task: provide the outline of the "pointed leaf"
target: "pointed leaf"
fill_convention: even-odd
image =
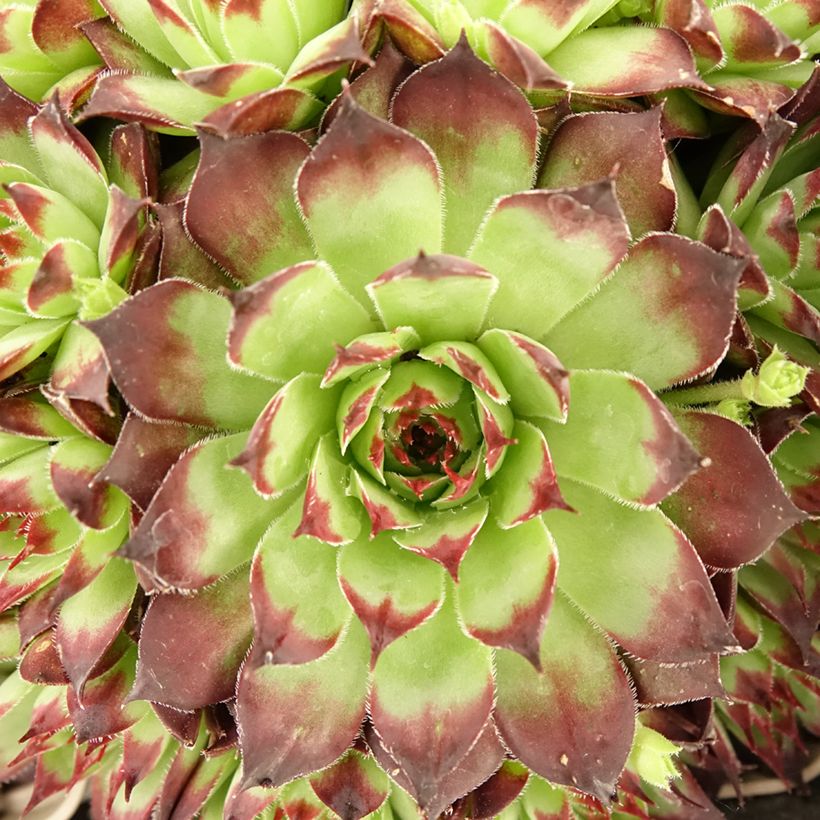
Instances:
[[[245,435],[210,440],[191,448],[175,463],[121,554],[143,567],[156,583],[193,591],[213,582],[250,558],[259,539],[278,508],[258,497],[244,474],[228,468],[228,463],[245,445]]]
[[[690,542],[657,510],[635,510],[610,499],[595,490],[574,482],[565,482],[567,495],[578,514],[548,513],[544,519],[557,540],[561,561],[558,581],[561,590],[633,656],[656,661],[685,662],[699,660],[733,647],[734,643],[703,566]],[[613,584],[624,591],[622,596],[611,595]]]
[[[95,254],[85,245],[75,240],[62,240],[51,246],[42,259],[27,294],[26,303],[28,310],[36,315],[50,318],[73,317],[81,306],[75,288],[82,279],[94,279],[100,275]]]
[[[67,238],[76,240],[92,248],[97,248],[100,238],[99,228],[69,199],[56,191],[43,187],[23,182],[14,182],[6,187],[24,223],[36,237],[47,243]]]
[[[383,535],[371,540],[361,539],[343,547],[339,556],[338,572],[340,585],[351,606],[370,636],[373,664],[387,646],[424,622],[439,608],[443,595],[442,570],[432,562],[399,548],[388,535]]]
[[[299,46],[299,29],[295,16],[295,5],[285,0],[225,0],[222,16],[222,28],[226,43],[234,55],[242,59],[270,62],[284,72],[297,54]],[[264,37],[261,32],[275,32],[274,36]]]
[[[309,460],[317,439],[332,429],[338,400],[338,391],[320,390],[320,377],[310,374],[303,374],[291,380],[275,394],[252,428],[246,447],[231,464],[246,470],[259,494],[269,497],[280,494],[306,476]]]
[[[633,235],[637,237],[651,230],[665,231],[671,228],[675,217],[677,202],[660,126],[662,109],[657,107],[646,111],[631,113],[610,112],[588,113],[572,116],[563,121],[553,136],[538,182],[540,188],[558,188],[588,184],[609,177],[614,179],[617,197]],[[634,150],[639,143],[641,151]]]
[[[111,447],[82,437],[77,437],[62,442],[53,448],[50,463],[50,476],[55,491],[65,506],[82,524],[97,529],[106,529],[116,523],[128,510],[128,501],[119,489],[95,481],[97,474],[107,461],[111,453]]]
[[[515,527],[540,515],[548,509],[568,509],[561,493],[547,442],[539,429],[528,422],[518,421],[513,429],[514,443],[508,448],[503,466],[493,481],[492,512],[499,525],[503,528]]]
[[[420,346],[420,339],[412,327],[398,327],[393,331],[366,334],[357,338],[348,345],[337,350],[335,357],[325,372],[322,381],[322,387],[330,387],[344,380],[356,378],[375,367],[392,365],[404,353]]]
[[[50,453],[50,447],[41,445],[34,451],[22,456],[0,468],[0,512],[16,514],[34,513],[41,514],[60,505],[59,498],[55,495],[48,477],[48,464]]]
[[[489,646],[503,647],[518,652],[538,669],[540,664],[539,649],[543,632],[552,603],[558,569],[558,558],[552,538],[540,518],[511,529],[501,529],[491,522],[486,523],[462,562],[457,590],[458,611],[468,633]]]
[[[424,810],[432,801],[446,777],[468,753],[489,720],[493,702],[493,685],[489,649],[464,635],[457,621],[454,601],[450,592],[443,606],[434,617],[382,652],[374,669],[370,713],[375,729],[385,748],[412,784],[419,803]]]
[[[130,611],[137,584],[133,569],[129,563],[118,558],[111,558],[108,563],[89,584],[62,604],[55,634],[55,640],[63,666],[76,691],[82,696],[89,675],[119,634]]]
[[[367,292],[375,305],[386,328],[394,328],[406,324],[411,325],[425,343],[447,339],[471,339],[478,335],[497,285],[496,279],[485,270],[460,258],[442,255],[429,256],[422,254],[387,271],[366,287]],[[454,303],[460,304],[456,315],[449,307]]]
[[[237,674],[251,640],[252,624],[247,573],[246,569],[192,595],[172,593],[155,595],[143,621],[139,644],[139,657],[136,682],[130,698],[150,700],[181,710],[190,710],[233,698]]]
[[[757,559],[786,529],[803,520],[804,516],[789,500],[764,454],[751,434],[733,421],[712,413],[689,411],[678,415],[677,420],[684,433],[690,438],[709,464],[689,478],[679,491],[665,502],[664,509],[673,521],[683,529],[707,565],[723,569],[734,568]]]
[[[469,254],[472,261],[493,272],[501,284],[487,314],[487,326],[519,331],[537,340],[543,340],[545,333],[563,316],[586,297],[613,269],[625,254],[630,236],[615,196],[612,181],[606,181],[577,189],[528,192],[502,198],[489,213]],[[578,267],[578,255],[583,255],[585,265]]]
[[[188,426],[151,423],[133,414],[128,414],[110,458],[98,475],[99,479],[118,487],[141,508],[145,510],[168,472],[184,451],[203,437],[203,431]]]
[[[486,501],[478,500],[473,503],[449,510],[431,512],[419,528],[393,534],[393,539],[402,547],[440,564],[444,567],[457,583],[459,568],[465,556],[485,522],[489,509]]]
[[[251,568],[251,600],[254,618],[254,645],[249,664],[256,667],[266,663],[302,664],[317,659],[333,648],[351,616],[351,611],[337,583],[337,551],[329,545],[308,537],[294,537],[301,506],[296,502],[269,529],[260,543]]]
[[[243,761],[245,786],[278,786],[296,777],[328,766],[347,750],[358,733],[365,714],[369,656],[367,635],[354,618],[347,633],[332,650],[317,660],[299,665],[266,665],[255,669],[247,666],[242,670],[237,693],[237,712]]]
[[[609,643],[560,595],[555,599],[541,646],[541,673],[536,672],[524,658],[508,650],[496,650],[497,707],[496,719],[502,738],[513,754],[532,770],[556,784],[565,785],[608,801],[629,754],[634,730],[634,702],[628,679]]]
[[[309,536],[335,546],[349,543],[357,538],[362,529],[361,507],[346,493],[349,471],[348,465],[341,458],[338,442],[331,433],[319,439],[310,466],[299,525],[293,534]]]
[[[392,121],[421,139],[432,148],[442,167],[447,218],[445,224],[444,248],[450,253],[463,255],[472,244],[476,231],[487,210],[499,196],[529,188],[533,182],[538,132],[536,119],[524,96],[509,82],[494,72],[473,53],[465,38],[441,60],[422,68],[403,84],[392,103]],[[488,99],[494,100],[491,106],[485,104]]]
[[[271,386],[267,383],[232,370],[226,361],[225,344],[231,308],[225,299],[182,280],[169,280],[157,284],[131,298],[110,314],[87,325],[102,342],[115,382],[131,406],[138,412],[152,419],[181,422],[209,427],[243,429],[251,424],[270,396]],[[161,371],[154,365],[158,361],[164,362]]]
[[[567,40],[549,54],[549,65],[579,92],[605,96],[620,96],[629,97],[662,91],[672,88],[702,88],[706,85],[699,79],[692,55],[685,41],[675,33],[667,29],[636,26],[612,26],[589,29]]]
[[[0,154],[5,162],[20,166],[36,173],[40,171],[39,160],[29,137],[28,124],[29,119],[38,112],[36,106],[29,100],[12,90],[6,82],[0,80]]]
[[[596,294],[550,331],[545,342],[568,367],[594,367],[630,371],[655,389],[694,378],[714,366],[724,355],[734,320],[737,284],[744,265],[742,261],[717,253],[704,245],[679,236],[657,234],[650,235],[633,246],[627,260]],[[664,339],[661,355],[658,338]]]
[[[569,404],[569,375],[560,362],[549,349],[521,334],[499,329],[491,329],[484,333],[477,342],[478,346],[489,359],[510,393],[510,406],[517,415],[534,416],[561,421],[565,420]]]
[[[358,820],[378,810],[387,798],[390,791],[390,784],[386,774],[373,759],[354,749],[330,768],[312,777],[310,783],[317,796],[343,820]]]
[[[437,163],[429,148],[406,131],[374,118],[359,107],[348,93],[327,133],[302,167],[297,180],[297,194],[311,235],[322,258],[328,261],[345,287],[364,303],[363,285],[395,264],[424,250],[432,254],[440,252],[442,239],[441,188]],[[349,225],[369,227],[366,232],[349,230]],[[340,213],[347,214],[344,222],[338,219]]]
[[[304,372],[323,373],[332,360],[335,345],[343,345],[360,335],[376,329],[375,323],[339,283],[330,268],[324,262],[305,262],[278,272],[251,286],[231,295],[234,310],[229,339],[229,354],[231,361],[244,368],[277,380],[287,380]]]
[[[353,468],[351,472],[349,493],[360,500],[371,522],[371,539],[386,530],[399,530],[410,529],[420,526],[423,519],[413,506],[398,498],[388,489]]]
[[[509,394],[491,362],[477,346],[464,342],[439,342],[428,346],[419,351],[419,358],[447,368],[471,383],[498,403],[506,404],[509,400]]]
[[[108,203],[107,178],[101,161],[91,144],[68,120],[53,98],[37,114],[30,122],[32,138],[45,172],[45,179],[51,188],[67,197],[76,205],[98,226],[102,225]]]
[[[391,374],[391,370],[377,368],[362,375],[359,379],[348,382],[345,386],[337,403],[336,412],[336,429],[342,454],[346,452],[351,442],[367,423],[371,413],[380,400],[383,387]]]
[[[548,422],[539,423],[549,443],[558,474],[596,487],[626,502],[652,506],[670,494],[701,464],[699,455],[681,432],[665,406],[641,381],[621,373],[578,370],[570,375],[571,404],[567,421],[564,425]]]
[[[188,197],[184,222],[196,242],[213,258],[243,284],[253,283],[273,272],[311,258],[314,254],[310,240],[303,225],[294,199],[293,186],[297,171],[309,154],[308,145],[297,136],[276,131],[242,137],[222,138],[200,130],[201,157]],[[213,206],[215,198],[223,205],[217,212]]]

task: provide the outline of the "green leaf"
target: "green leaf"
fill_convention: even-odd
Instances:
[[[540,342],[555,323],[590,293],[614,268],[626,253],[628,242],[628,230],[616,199],[611,180],[577,189],[529,192],[501,198],[489,213],[469,254],[470,259],[493,273],[500,285],[489,309],[485,325],[520,332]],[[579,256],[584,258],[584,265],[578,266]]]
[[[541,639],[553,598],[558,567],[558,557],[552,537],[539,517],[511,529],[501,529],[491,522],[485,523],[463,560],[457,590],[458,611],[468,633],[489,646],[502,647],[517,651],[539,669]]]
[[[360,539],[341,548],[338,565],[339,583],[356,615],[367,630],[371,643],[373,664],[387,646],[424,622],[438,609],[444,594],[442,569],[434,563],[399,547],[388,535],[382,535],[370,540]]]
[[[651,234],[633,246],[627,259],[593,296],[565,318],[546,335],[545,343],[571,368],[606,368],[629,371],[655,389],[692,379],[713,367],[724,356],[734,319],[737,285],[744,262],[716,252],[698,242],[670,234]]]
[[[546,514],[544,520],[555,537],[561,558],[558,586],[595,622],[607,631],[630,654],[647,660],[674,663],[704,660],[712,653],[722,652],[735,644],[711,587],[706,571],[690,542],[659,510],[633,510],[593,489],[574,482],[564,482],[565,492],[576,513],[552,512]],[[619,589],[621,594],[613,595],[612,589]]]
[[[571,400],[567,423],[562,425],[547,421],[539,423],[547,438],[558,475],[592,485],[623,501],[649,506],[656,504],[677,488],[699,465],[700,458],[659,399],[639,380],[624,374],[606,371],[579,371],[572,372],[569,381]]]
[[[446,211],[444,249],[451,254],[465,255],[486,212],[498,197],[530,188],[533,182],[538,136],[537,123],[531,107],[521,92],[503,76],[493,71],[473,53],[466,40],[462,40],[441,60],[423,67],[402,85],[392,102],[391,117],[394,123],[416,135],[432,148],[442,168]]]
[[[321,258],[327,260],[345,287],[357,298],[365,302],[364,285],[398,262],[418,254],[420,249],[432,254],[440,252],[442,237],[441,189],[438,166],[428,147],[405,131],[371,116],[358,106],[348,93],[329,129],[303,166],[297,181],[297,194],[311,234]],[[349,230],[351,226],[367,226],[366,230]],[[415,324],[404,319],[397,324]]]
[[[320,390],[318,375],[303,374],[286,383],[273,397],[252,428],[246,448],[231,464],[245,470],[251,477],[258,492],[267,497],[278,495],[305,477],[309,460],[317,439],[333,428],[338,399],[338,391]]]
[[[234,312],[229,339],[229,354],[232,361],[241,367],[277,380],[287,380],[304,372],[323,373],[332,361],[336,345],[345,345],[360,335],[376,329],[375,323],[339,283],[328,266],[322,262],[305,262],[279,272],[231,296]]]
[[[465,756],[481,733],[491,714],[494,690],[489,649],[462,632],[457,619],[453,592],[449,591],[445,602],[436,615],[382,652],[373,671],[373,688],[370,704],[370,714],[376,733],[413,787],[422,809],[434,798],[445,778]]]
[[[478,335],[486,317],[489,304],[498,286],[497,280],[485,270],[462,259],[450,256],[429,256],[422,254],[388,271],[365,288],[386,327],[393,328],[406,324],[411,325],[425,343],[443,340],[472,340]],[[451,308],[454,303],[460,306],[455,314]]]

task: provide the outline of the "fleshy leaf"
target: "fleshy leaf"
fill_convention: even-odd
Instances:
[[[30,122],[32,138],[45,172],[45,178],[50,187],[67,197],[76,205],[98,226],[102,226],[108,204],[107,179],[100,159],[89,142],[68,120],[55,101],[51,99]]]
[[[98,475],[98,479],[118,487],[136,503],[141,509],[145,510],[168,472],[184,451],[203,437],[203,431],[189,426],[151,423],[133,414],[128,414],[110,458]]]
[[[23,182],[14,182],[6,187],[21,217],[36,238],[48,243],[67,238],[76,240],[92,248],[96,248],[100,240],[100,229],[71,200],[54,190]]]
[[[539,674],[521,655],[505,650],[496,650],[496,672],[497,690],[496,721],[503,739],[513,754],[532,770],[556,784],[569,786],[608,801],[629,754],[634,730],[634,702],[628,679],[617,657],[605,637],[597,632],[560,594],[555,598],[541,645],[540,659],[543,672]]]
[[[291,380],[276,393],[255,423],[245,448],[232,464],[245,470],[251,477],[258,492],[265,497],[280,494],[305,476],[308,468],[308,461],[318,438],[333,428],[338,395],[338,391],[321,390],[319,376],[303,373]]]
[[[150,700],[187,712],[234,697],[236,677],[252,637],[252,620],[249,602],[249,583],[245,569],[191,595],[172,593],[155,595],[142,623],[136,683],[129,698]]]
[[[234,313],[229,336],[229,354],[232,361],[241,367],[277,380],[286,380],[305,372],[322,373],[332,361],[335,345],[345,345],[358,336],[377,329],[375,323],[338,282],[330,268],[324,262],[305,262],[278,272],[251,286],[232,295]]]
[[[491,523],[486,523],[462,562],[457,592],[459,613],[468,633],[489,646],[504,647],[518,652],[538,669],[540,664],[539,649],[544,628],[553,598],[558,567],[558,557],[552,537],[539,518],[511,529],[502,529]],[[494,589],[492,596],[487,594],[488,589]]]
[[[454,601],[450,590],[444,604],[435,616],[381,653],[374,669],[370,713],[376,731],[385,748],[411,783],[419,803],[424,809],[432,802],[445,778],[470,750],[490,718],[494,689],[488,648],[464,635],[457,621]]]
[[[351,469],[349,493],[360,500],[371,522],[371,538],[386,530],[399,530],[410,529],[420,526],[423,519],[413,506],[396,497],[393,493],[369,477],[362,475],[357,469]]]
[[[309,154],[308,145],[297,136],[277,131],[243,137],[223,138],[200,130],[201,157],[187,200],[185,223],[195,241],[241,283],[249,284],[273,272],[313,257],[312,245],[300,218],[293,195],[293,182],[299,168]],[[213,207],[215,197],[221,204],[219,211]]]
[[[315,660],[333,648],[352,613],[337,583],[337,551],[332,547],[313,538],[293,536],[302,506],[296,503],[271,526],[260,543],[251,568],[251,599],[254,617],[254,648],[249,663],[256,667],[265,663],[300,664]]]
[[[516,415],[533,416],[561,421],[565,420],[569,404],[569,375],[561,363],[549,349],[521,334],[499,329],[491,329],[484,333],[476,343],[491,361],[511,396],[510,405]]]
[[[81,437],[76,437],[60,443],[52,451],[50,462],[50,476],[55,491],[65,506],[82,524],[97,529],[105,529],[113,525],[128,511],[127,499],[119,489],[95,482],[97,474],[108,460],[112,450],[106,445]]]
[[[392,102],[391,117],[395,124],[408,130],[432,148],[442,167],[446,214],[444,247],[450,254],[463,255],[471,245],[477,229],[487,210],[499,196],[529,188],[533,182],[538,132],[536,119],[525,97],[510,82],[494,72],[473,53],[465,38],[458,43],[441,61],[423,67],[402,85]]]
[[[518,421],[513,431],[514,438],[510,440],[503,467],[494,481],[493,512],[500,525],[505,528],[516,526],[552,508],[567,509],[559,488],[550,452],[542,432],[536,426],[524,421]]]
[[[552,138],[538,182],[540,188],[557,188],[586,184],[610,177],[614,179],[618,199],[633,235],[637,237],[651,230],[670,230],[676,213],[676,197],[661,131],[661,108],[657,107],[646,111],[632,113],[610,112],[588,113],[572,116],[563,121]],[[636,145],[642,146],[640,151],[635,150]]]
[[[308,536],[335,546],[349,543],[357,538],[363,526],[360,506],[346,494],[346,488],[349,467],[341,457],[338,442],[331,433],[320,439],[316,446],[310,466],[304,497],[301,522],[293,534]]]
[[[391,365],[406,352],[418,347],[421,341],[412,327],[398,327],[393,331],[366,334],[357,338],[347,346],[338,349],[335,357],[325,372],[322,381],[322,387],[329,387],[344,380],[357,378],[363,373],[376,367]]]
[[[693,57],[685,41],[675,33],[667,29],[638,26],[611,26],[589,29],[569,39],[549,54],[549,64],[561,77],[573,84],[576,91],[597,95],[630,97],[682,87],[701,88],[706,86],[698,77]]]
[[[558,512],[546,514],[545,521],[557,540],[561,561],[558,582],[563,592],[632,655],[654,661],[685,662],[703,659],[711,653],[724,651],[735,645],[703,566],[689,540],[657,510],[635,510],[608,498],[595,490],[574,482],[565,482],[568,499],[578,511],[576,516]],[[613,584],[624,591],[622,596],[612,596]]]
[[[398,547],[387,534],[371,540],[361,539],[342,548],[338,567],[340,585],[357,616],[366,629],[370,638],[373,664],[386,647],[427,620],[439,607],[443,594],[442,569],[435,564]]]
[[[344,454],[353,439],[366,424],[370,415],[380,398],[381,391],[391,374],[390,370],[377,368],[362,375],[359,379],[350,381],[345,387],[337,403],[336,412],[336,426],[341,452]]]
[[[664,505],[664,509],[691,539],[701,557],[708,566],[730,570],[755,560],[787,529],[805,517],[790,501],[767,459],[751,434],[737,423],[716,414],[690,411],[679,414],[676,419],[684,432],[710,463],[692,476]]]
[[[572,397],[567,423],[539,422],[548,440],[558,474],[596,487],[624,501],[649,506],[656,504],[677,488],[701,464],[698,454],[678,428],[672,416],[659,399],[637,378],[609,371],[579,370],[570,374],[569,385]]]
[[[344,286],[364,303],[363,285],[395,264],[424,250],[431,254],[441,250],[442,234],[441,186],[436,160],[426,145],[405,131],[368,115],[348,94],[330,128],[303,166],[297,181],[297,194],[311,235],[322,258],[328,261]],[[349,230],[350,224],[371,226],[365,234]],[[339,220],[339,213],[347,214],[345,220]]]
[[[528,192],[501,198],[488,215],[469,254],[471,260],[494,273],[500,284],[487,316],[487,326],[519,331],[539,341],[556,322],[582,300],[612,271],[626,252],[629,238],[628,229],[614,193],[613,183],[609,180],[577,189]],[[585,265],[578,267],[579,254],[583,256]]]
[[[278,786],[296,777],[328,766],[347,750],[359,732],[365,711],[369,663],[368,639],[363,627],[353,618],[347,632],[332,650],[317,660],[298,665],[270,664],[255,668],[246,665],[241,674],[237,692],[237,712],[243,761],[245,786]]]
[[[484,321],[490,301],[497,287],[497,280],[484,269],[457,257],[441,255],[430,256],[423,253],[381,274],[366,289],[387,329],[410,324],[426,343],[447,339],[471,339],[477,336]],[[447,307],[453,303],[459,304],[459,311],[455,314]]]
[[[323,803],[335,812],[343,820],[358,820],[378,810],[387,798],[390,791],[390,783],[385,773],[376,763],[372,757],[366,756],[356,749],[352,749],[334,765],[311,778],[311,786]]]
[[[137,294],[107,316],[87,324],[103,344],[114,380],[129,403],[137,412],[149,418],[227,429],[244,429],[253,422],[271,394],[270,384],[232,370],[226,360],[224,345],[230,318],[230,304],[223,298],[182,280],[167,280]],[[164,362],[161,370],[155,366],[158,361]]]
[[[210,584],[250,558],[259,539],[277,508],[259,497],[244,474],[228,468],[228,463],[243,448],[246,436],[238,435],[209,441],[190,449],[173,466],[121,554],[143,567],[158,583],[172,587],[193,590]]]
[[[714,366],[724,356],[734,320],[737,284],[744,265],[743,261],[719,254],[706,246],[680,236],[653,233],[633,246],[627,259],[596,294],[551,330],[545,341],[567,366],[606,368],[630,371],[655,389],[694,378]]]
[[[434,364],[448,368],[486,394],[494,401],[505,405],[509,400],[510,396],[491,362],[479,348],[467,342],[439,342],[428,346],[419,351],[419,357]]]
[[[445,568],[455,581],[458,581],[459,569],[464,557],[484,524],[489,509],[486,501],[478,500],[474,503],[449,510],[431,512],[425,519],[423,524],[418,528],[393,534],[393,539],[402,547],[440,564]]]
[[[129,563],[117,558],[111,558],[96,577],[85,587],[62,604],[55,634],[55,640],[63,666],[74,688],[83,701],[82,694],[87,680],[93,669],[116,639],[130,611],[137,584],[133,569]]]

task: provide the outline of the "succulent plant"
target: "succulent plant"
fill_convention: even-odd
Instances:
[[[98,80],[84,116],[106,115],[129,121],[139,121],[159,130],[183,133],[224,105],[236,102],[215,118],[217,123],[237,117],[250,117],[257,126],[299,128],[311,123],[339,89],[340,77],[352,63],[369,58],[362,50],[355,19],[346,17],[348,0],[226,0],[101,0],[111,18],[85,27],[86,34],[103,57],[108,69]]]
[[[45,102],[57,93],[66,109],[72,109],[85,101],[92,85],[102,67],[102,61],[82,30],[82,26],[104,16],[104,10],[96,0],[0,0],[0,76],[15,90],[36,102]]]
[[[110,480],[132,494],[139,457],[170,423],[211,432],[173,465],[155,495],[134,499],[145,512],[120,554],[132,560],[152,600],[141,625],[134,697],[189,714],[195,750],[207,741],[196,716],[203,710],[237,723],[242,763],[236,782],[269,801],[319,798],[334,807],[354,782],[357,797],[408,793],[433,815],[498,771],[515,771],[497,736],[531,772],[599,800],[607,801],[631,753],[638,761],[630,680],[604,632],[635,660],[633,674],[647,679],[649,665],[707,663],[734,644],[700,556],[657,506],[703,463],[653,391],[666,389],[711,370],[726,350],[741,263],[686,238],[655,232],[632,244],[610,180],[559,190],[533,189],[538,143],[536,118],[521,92],[478,60],[463,41],[448,56],[410,75],[396,94],[382,64],[373,68],[368,103],[385,113],[392,97],[390,122],[366,112],[349,91],[328,118],[327,132],[314,148],[285,131],[226,136],[201,132],[202,155],[185,208],[186,227],[195,241],[245,287],[226,297],[177,278],[148,287],[88,326],[100,340],[115,382],[141,426],[105,467]],[[761,453],[749,463],[771,504],[766,528],[744,549],[762,551],[801,515],[792,508]],[[709,414],[681,415],[706,448],[727,447],[747,459],[752,437],[736,424]],[[685,502],[706,530],[714,520],[708,498],[694,488]],[[224,782],[236,769],[236,754],[204,758]],[[720,559],[730,568],[748,559],[730,544]],[[708,479],[725,493],[718,464]],[[225,211],[211,208],[217,190]],[[624,594],[610,595],[613,576]],[[163,785],[145,787],[158,800]]]
[[[817,628],[818,409],[816,343],[816,81],[807,67],[817,23],[799,1],[752,6],[579,0],[565,10],[539,0],[57,0],[0,4],[0,71],[16,87],[0,86],[0,365],[0,779],[32,778],[31,806],[87,780],[96,816],[108,818],[502,818],[715,817],[714,787],[740,776],[733,744],[744,746],[789,783],[798,784],[805,736],[820,730]],[[671,139],[733,128],[698,201]]]

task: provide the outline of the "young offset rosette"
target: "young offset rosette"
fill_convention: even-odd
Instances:
[[[566,6],[547,0],[356,0],[351,13],[358,18],[366,45],[378,42],[383,30],[416,64],[438,59],[465,34],[476,54],[538,100],[553,100],[553,92],[571,87],[581,106],[585,98],[632,97],[682,88],[709,88],[699,79],[694,59],[684,39],[671,28],[643,26],[636,20],[613,26],[605,24],[618,0],[581,0]]]
[[[370,59],[362,50],[355,19],[347,18],[348,0],[127,0],[100,0],[111,17],[83,27],[86,34],[102,56],[109,71],[102,73],[83,116],[105,115],[128,121],[140,121],[155,129],[175,133],[192,133],[192,126],[230,102],[230,107],[215,115],[213,121],[227,127],[239,121],[251,128],[304,128],[319,116],[327,101],[338,93],[340,78],[353,63]]]
[[[3,184],[0,215],[0,377],[6,386],[47,383],[46,389],[60,402],[64,413],[92,435],[112,443],[114,439],[107,367],[95,337],[72,320],[100,317],[126,297],[128,291],[152,275],[154,237],[146,221],[145,204],[156,188],[157,170],[153,145],[139,125],[119,126],[112,131],[105,163],[85,136],[67,120],[55,99],[38,108],[4,85],[0,89],[0,136],[3,146],[0,174]]]
[[[689,541],[656,506],[701,466],[701,459],[655,393],[710,371],[726,352],[741,263],[684,237],[652,232],[633,244],[611,180],[560,189],[531,188],[537,176],[538,125],[520,90],[480,61],[465,43],[401,81],[392,52],[331,111],[327,132],[314,148],[283,130],[225,137],[201,131],[202,157],[186,204],[185,221],[192,238],[245,287],[227,297],[178,278],[160,282],[87,325],[101,341],[116,384],[142,419],[209,429],[214,435],[188,450],[170,470],[121,554],[135,562],[153,599],[142,624],[134,697],[190,713],[225,702],[236,717],[245,787],[286,787],[270,800],[303,788],[332,808],[353,788],[367,815],[392,789],[381,769],[433,816],[501,769],[507,749],[533,774],[607,802],[633,748],[635,696],[612,639],[632,657],[659,669],[711,660],[735,645],[701,559]],[[703,522],[714,521],[706,496],[692,502]],[[108,473],[133,462],[124,450],[113,455]]]
[[[66,108],[73,109],[85,101],[96,77],[102,68],[102,60],[83,32],[82,26],[104,16],[106,12],[96,0],[0,0],[0,77],[19,93],[38,102],[45,102],[56,94]]]

